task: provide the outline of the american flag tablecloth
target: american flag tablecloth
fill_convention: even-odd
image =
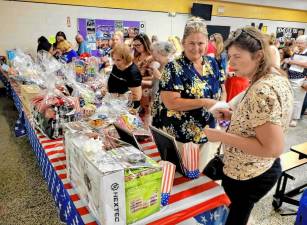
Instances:
[[[54,140],[47,138],[38,131],[34,129],[34,124],[30,115],[24,112],[19,96],[18,86],[13,83],[11,85],[11,93],[16,107],[21,116],[24,116],[24,124],[31,145],[36,155],[38,163],[41,169],[42,173],[48,184],[49,191],[51,192],[58,209],[61,220],[69,224],[91,225],[98,224],[95,220],[82,200],[75,191],[67,178],[66,169],[66,160],[64,148],[63,139],[59,138]],[[174,181],[174,185],[169,200],[169,205],[165,206],[158,212],[134,224],[180,224],[184,225],[193,224],[219,225],[224,224],[228,213],[227,206],[231,203],[224,192],[223,188],[213,181],[204,176],[194,180],[191,180],[176,173]],[[143,142],[141,145],[145,153],[157,161],[161,159],[154,142]]]

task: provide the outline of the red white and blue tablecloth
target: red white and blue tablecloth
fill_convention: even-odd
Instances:
[[[67,224],[80,225],[91,225],[98,224],[67,178],[66,169],[66,160],[64,146],[62,138],[52,140],[42,134],[34,128],[34,124],[31,120],[31,116],[24,111],[20,98],[18,85],[12,82],[8,82],[5,76],[0,73],[0,78],[3,82],[12,98],[19,113],[19,118],[15,128],[16,133],[22,136],[26,134],[34,151],[43,176],[48,184],[48,188],[52,195],[58,209],[60,219]],[[208,178],[204,176],[194,180],[191,180],[176,173],[172,191],[170,195],[169,204],[156,213],[135,223],[136,224],[176,224],[187,225],[193,224],[216,225],[221,225],[225,223],[228,212],[228,206],[230,202],[222,187]],[[141,144],[145,153],[157,161],[159,161],[160,157],[154,142],[145,142]]]

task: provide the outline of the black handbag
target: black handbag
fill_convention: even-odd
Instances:
[[[203,174],[213,180],[221,180],[223,176],[223,169],[224,165],[223,160],[223,153],[222,155],[220,151],[221,149],[222,143],[221,143],[218,148],[216,153],[213,159],[211,159],[205,167],[203,171]]]

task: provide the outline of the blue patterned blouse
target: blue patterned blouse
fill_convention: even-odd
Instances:
[[[155,98],[153,109],[153,125],[164,130],[171,135],[175,137],[178,141],[186,143],[191,141],[195,143],[207,143],[207,138],[204,133],[204,128],[208,126],[214,129],[215,125],[215,120],[212,114],[208,112],[205,108],[201,108],[188,111],[180,111],[168,110],[162,102],[159,96],[160,91],[166,91],[179,92],[182,98],[189,99],[209,98],[218,100],[221,95],[221,85],[224,81],[224,77],[220,72],[218,65],[214,58],[204,56],[202,74],[198,73],[193,64],[188,58],[183,55],[167,64],[162,74],[160,82],[159,90]]]
[[[289,79],[299,79],[306,78],[307,76],[307,70],[306,68],[302,71],[304,72],[300,72],[294,71],[289,69],[288,71],[288,75]],[[296,54],[296,55],[307,56],[307,51],[305,52],[304,50],[304,53],[300,54]],[[292,60],[294,57],[293,55]],[[290,67],[291,69],[291,66]]]

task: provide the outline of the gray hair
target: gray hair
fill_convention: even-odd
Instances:
[[[307,35],[301,35],[297,37],[296,41],[298,41],[302,42],[307,43]]]
[[[206,25],[205,20],[199,17],[191,17],[187,22],[185,26],[183,37],[183,42],[190,34],[197,33],[201,33],[205,35],[206,36],[208,36],[207,26]]]
[[[168,57],[175,53],[176,51],[175,47],[170,42],[162,41],[156,41],[158,42],[154,42],[151,47],[152,49],[152,51],[156,51],[160,54],[164,56],[166,56]]]

